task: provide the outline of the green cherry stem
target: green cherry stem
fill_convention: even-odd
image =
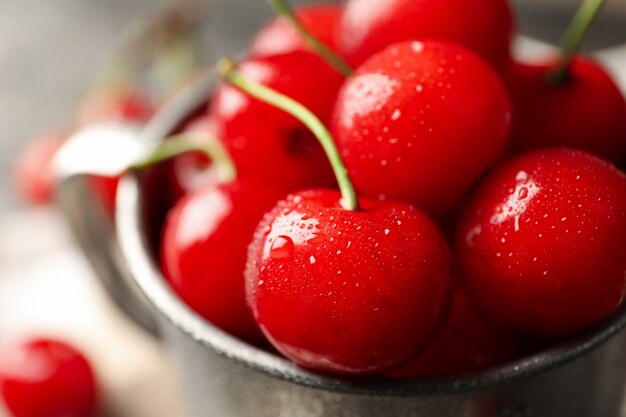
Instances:
[[[601,9],[606,0],[583,0],[573,19],[565,33],[561,42],[560,51],[560,55],[557,67],[548,73],[547,78],[552,84],[561,85],[567,81],[569,74],[570,67],[573,57],[577,52],[591,24]]]
[[[237,175],[235,166],[228,152],[224,147],[219,140],[208,134],[197,132],[190,132],[172,136],[168,138],[149,151],[147,155],[138,162],[133,164],[130,169],[141,170],[148,168],[185,153],[194,152],[201,152],[208,156],[217,172],[220,182],[227,183],[234,181]]]
[[[286,96],[271,89],[246,78],[236,70],[236,63],[230,59],[223,59],[218,62],[218,70],[222,77],[231,84],[254,98],[280,109],[293,116],[309,128],[316,137],[326,153],[336,177],[342,196],[341,204],[345,209],[354,211],[359,210],[357,196],[344,164],[329,132],[321,121],[309,110],[301,104]]]
[[[286,0],[267,0],[277,13],[287,19],[300,34],[311,48],[317,53],[339,72],[348,77],[352,72],[352,68],[339,56],[314,36],[300,21]]]

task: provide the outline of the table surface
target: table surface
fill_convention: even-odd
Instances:
[[[131,17],[152,2],[146,0],[0,0],[0,127],[0,144],[3,150],[0,154],[0,319],[0,344],[14,338],[34,334],[60,335],[83,349],[93,362],[100,379],[106,408],[102,410],[102,416],[168,416],[184,416],[175,375],[166,355],[152,338],[126,320],[106,296],[70,237],[59,214],[52,208],[19,209],[19,204],[10,193],[8,175],[11,160],[22,142],[31,135],[50,126],[62,126],[71,116],[73,107],[95,68],[115,46],[119,38],[110,34],[118,33]],[[213,0],[230,6],[222,8],[228,16],[218,20],[243,22],[239,28],[219,27],[214,54],[239,50],[260,23],[271,14],[261,0]],[[542,34],[548,39],[556,39],[567,19],[555,17],[547,27],[541,19],[558,14],[553,10],[539,13],[531,1],[522,14],[528,32]],[[626,89],[626,46],[616,46],[601,53]],[[616,15],[626,20],[619,7],[605,18],[604,31],[591,42],[592,46],[611,46],[626,41],[626,35],[622,25],[620,41],[605,33],[621,32],[609,30]],[[245,13],[241,11],[241,3],[246,3]],[[0,405],[0,417],[5,416]]]

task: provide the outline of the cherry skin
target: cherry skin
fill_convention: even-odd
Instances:
[[[47,339],[35,339],[23,343],[10,346],[0,356],[0,392],[8,409],[14,417],[94,417],[97,405],[97,389],[94,374],[88,362],[82,354],[72,347],[63,342]]]
[[[562,85],[554,85],[548,81],[547,76],[555,66],[555,61],[538,64],[512,63],[508,71],[507,78],[515,108],[515,116],[513,134],[513,148],[518,151],[555,146],[566,146],[584,150],[616,163],[626,163],[626,101],[613,80],[599,64],[581,56],[576,56],[569,68],[569,76]]]
[[[494,71],[476,55],[461,47],[436,41],[411,41],[394,45],[375,55],[358,69],[346,82],[339,95],[331,124],[333,135],[357,191],[363,194],[406,201],[432,214],[440,215],[454,208],[474,181],[502,156],[508,143],[511,120],[511,104],[504,85]]]
[[[293,194],[278,203],[259,225],[249,249],[246,273],[246,293],[248,303],[260,328],[277,350],[300,365],[320,371],[344,374],[369,374],[382,372],[409,360],[425,348],[441,325],[448,311],[453,285],[450,273],[450,256],[446,242],[436,226],[425,216],[408,204],[363,199],[359,202],[364,211],[348,211],[340,207],[340,193],[321,189]]]
[[[216,123],[219,138],[223,141],[236,164],[239,174],[245,178],[259,178],[282,186],[287,193],[301,188],[334,184],[332,171],[321,147],[308,129],[294,118],[281,110],[255,99],[227,84],[222,84],[215,93],[210,109],[210,115]],[[301,103],[323,120],[328,119],[339,88],[344,78],[316,55],[305,51],[295,51],[288,54],[259,58],[251,58],[241,63],[238,70],[248,78],[269,87]]]
[[[244,291],[244,273],[246,258],[246,249],[257,225],[264,215],[282,195],[268,185],[251,182],[237,181],[229,184],[213,184],[191,193],[178,202],[169,213],[165,222],[161,243],[161,262],[164,275],[172,287],[188,305],[211,323],[236,336],[250,342],[256,342],[263,339],[246,305]]]
[[[426,350],[415,359],[403,366],[387,374],[387,376],[404,378],[422,376],[445,375],[455,375],[489,368],[506,362],[520,356],[521,351],[515,339],[493,322],[474,306],[463,289],[456,290],[450,313],[444,326]]]
[[[63,144],[67,136],[66,132],[59,131],[46,133],[33,138],[20,153],[14,163],[12,171],[12,179],[14,190],[23,201],[33,205],[38,205],[47,204],[52,201],[54,192],[54,170],[52,165],[52,161],[57,151]]]
[[[514,24],[511,10],[507,0],[387,0],[383,2],[376,0],[347,0],[339,29],[339,52],[344,55],[353,66],[359,66],[371,56],[392,44],[417,38],[431,38],[445,40],[462,45],[474,51],[498,69],[503,68],[510,55],[510,46]]]
[[[586,328],[611,314],[621,303],[624,295],[626,264],[626,176],[608,163],[583,152],[565,149],[548,149],[525,154],[505,164],[485,180],[462,215],[456,239],[457,252],[463,271],[462,278],[480,307],[503,323],[522,334],[547,340],[568,335]]]
[[[249,53],[256,57],[283,54],[298,50],[310,50],[308,45],[291,23],[279,15],[263,27],[254,38],[251,44]],[[332,50],[336,51],[335,36],[343,9],[340,5],[329,3],[318,3],[298,7],[294,11],[299,21],[321,42]]]

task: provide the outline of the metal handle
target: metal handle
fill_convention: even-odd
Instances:
[[[77,240],[103,285],[113,299],[129,317],[153,335],[158,336],[158,327],[146,298],[139,290],[121,254],[113,221],[93,195],[89,185],[89,175],[94,174],[104,174],[109,175],[117,173],[146,148],[174,132],[183,119],[205,104],[215,81],[214,71],[210,71],[202,75],[183,89],[152,118],[147,125],[140,130],[135,126],[112,125],[86,128],[73,136],[60,152],[55,164],[58,175],[57,198],[60,206]],[[111,145],[117,143],[116,152],[100,152],[96,148],[100,143]],[[107,138],[101,137],[105,131]],[[112,154],[113,158],[105,157]]]

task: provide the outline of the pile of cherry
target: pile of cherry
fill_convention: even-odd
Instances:
[[[216,138],[230,152],[237,174],[219,178],[195,175],[200,157],[187,155],[174,160],[172,174],[178,199],[164,225],[160,254],[162,269],[169,283],[187,304],[213,324],[242,339],[262,346],[265,340],[286,357],[307,368],[339,374],[382,374],[397,376],[451,374],[493,366],[589,328],[614,312],[623,300],[626,273],[626,175],[615,167],[626,160],[626,103],[610,76],[594,61],[576,54],[533,65],[515,62],[510,55],[513,21],[507,1],[397,0],[386,2],[349,0],[343,5],[312,4],[297,10],[295,23],[288,13],[267,24],[253,40],[247,56],[235,69],[232,62],[222,66],[223,80],[210,99],[209,108],[183,131],[202,132]]]

